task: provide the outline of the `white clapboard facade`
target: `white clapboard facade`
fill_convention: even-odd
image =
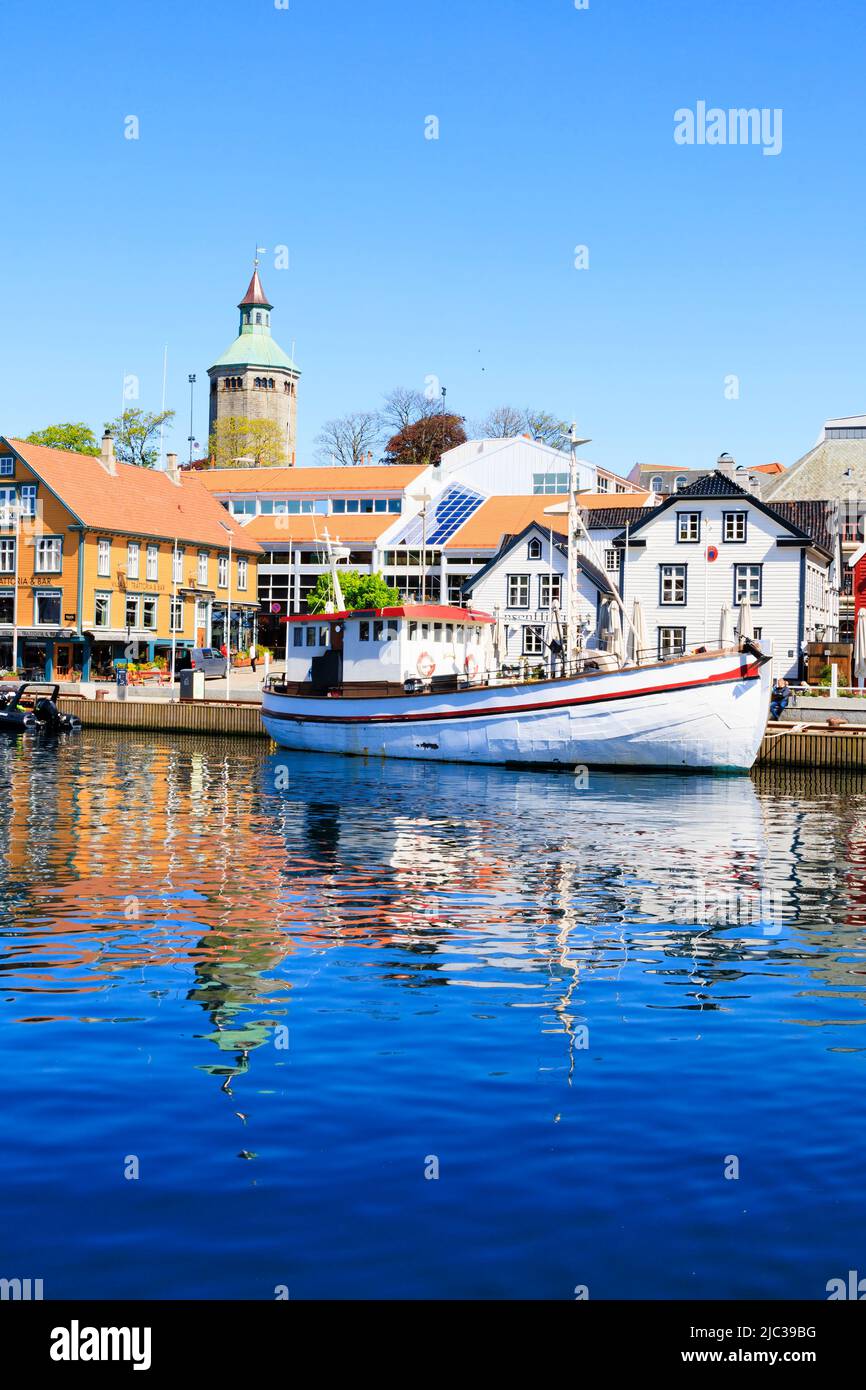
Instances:
[[[834,640],[838,627],[838,568],[831,541],[821,540],[785,515],[760,501],[722,473],[714,472],[667,499],[608,544],[622,551],[622,589],[627,612],[634,599],[639,597],[649,636],[659,656],[718,642],[722,607],[725,603],[737,613],[742,597],[749,597],[756,638],[772,643],[774,675],[796,680],[802,643],[812,640]]]
[[[505,650],[500,659],[502,663],[515,665],[544,663],[549,657],[549,643],[553,638],[564,637],[567,558],[565,536],[532,522],[517,536],[505,538],[499,552],[479,571],[468,580],[463,590],[463,601],[499,618],[504,629]],[[580,597],[580,618],[587,645],[594,645],[601,604],[613,591],[611,579],[582,555],[579,559],[578,589]],[[562,616],[557,624],[557,609]]]

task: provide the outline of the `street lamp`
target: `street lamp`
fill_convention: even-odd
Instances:
[[[426,602],[426,523],[427,509],[433,498],[432,494],[427,491],[409,495],[412,500],[421,504],[420,514],[422,519],[421,580],[421,602]]]
[[[194,440],[193,421],[193,411],[194,389],[196,378],[196,374],[188,374],[188,381],[190,388],[190,433],[188,438],[189,448],[189,463],[191,467]]]
[[[218,524],[226,531],[229,537],[228,562],[228,584],[227,617],[226,625],[227,629],[226,645],[227,653],[226,688],[225,699],[229,700],[230,690],[231,666],[231,644],[232,592],[232,558],[233,530],[220,521]]]

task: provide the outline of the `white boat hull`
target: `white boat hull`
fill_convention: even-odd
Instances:
[[[769,658],[728,651],[651,665],[552,681],[470,688],[459,692],[371,698],[294,696],[265,691],[262,710],[263,724],[276,743],[289,749],[350,755],[477,763],[746,772],[754,765],[767,721],[771,679]]]

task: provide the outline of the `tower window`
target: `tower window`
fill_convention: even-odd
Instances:
[[[261,324],[262,318],[261,312],[257,311],[255,316],[255,320],[256,324]]]
[[[270,378],[268,381],[268,385],[269,389],[274,389],[275,383],[274,384],[274,379]]]

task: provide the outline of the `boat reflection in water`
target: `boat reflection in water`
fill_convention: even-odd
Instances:
[[[0,874],[0,1040],[18,1059],[4,1097],[14,1147],[0,1140],[13,1233],[22,1252],[45,1225],[43,1258],[65,1292],[128,1290],[120,1296],[269,1296],[203,1253],[202,1210],[178,1217],[174,1197],[188,1186],[218,1202],[219,1222],[274,1283],[286,1259],[304,1296],[557,1294],[579,1258],[596,1261],[599,1296],[634,1296],[641,1278],[664,1296],[685,1296],[699,1267],[701,1296],[812,1296],[820,1272],[785,1226],[784,1194],[820,1228],[828,1279],[863,1223],[848,1203],[861,1084],[866,908],[866,801],[861,784],[794,775],[732,779],[591,775],[587,787],[570,775],[268,752],[258,743],[127,738],[92,733],[50,749],[24,741],[0,744]],[[76,1202],[143,1242],[142,1225],[105,1192],[104,1154],[157,1146],[144,1205],[153,1239],[181,1243],[171,1292],[144,1273],[99,1267],[91,1275],[51,1244],[52,1203],[27,1207],[28,1173],[38,1170],[48,1123],[50,1142],[81,1159],[67,1179]],[[786,1254],[761,1281],[751,1259],[731,1268],[729,1198],[698,1176],[712,1155],[744,1151],[776,1185],[735,1200],[755,1225],[737,1232],[738,1249],[772,1238]],[[417,1188],[417,1155],[443,1152],[459,1169],[452,1188],[443,1183],[435,1225]],[[255,1172],[264,1205],[250,1228],[231,1173]],[[668,1201],[683,1212],[675,1236],[654,1224]],[[809,1095],[809,1135],[789,1109],[790,1095]],[[627,1211],[631,1273],[613,1255]],[[365,1247],[335,1263],[327,1252],[344,1247],[350,1228]],[[329,1240],[294,1241],[307,1219]],[[500,1255],[525,1239],[517,1266]],[[659,1241],[668,1242],[666,1271],[657,1271]]]

